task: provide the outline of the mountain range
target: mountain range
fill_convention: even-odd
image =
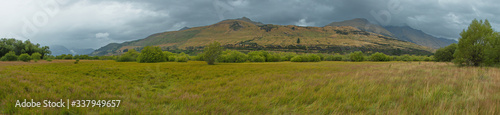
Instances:
[[[94,51],[91,55],[117,55],[125,52],[131,49],[140,50],[146,46],[158,46],[167,51],[178,50],[198,51],[203,49],[204,46],[213,41],[219,41],[225,48],[243,51],[258,50],[262,50],[286,52],[304,52],[327,53],[347,53],[355,51],[361,51],[369,53],[374,52],[381,52],[392,55],[411,54],[430,55],[437,48],[445,46],[455,41],[440,38],[436,38],[421,31],[413,29],[409,27],[384,27],[371,23],[365,19],[356,19],[339,22],[334,22],[322,27],[304,27],[292,25],[282,25],[264,24],[259,22],[255,22],[245,17],[242,18],[226,20],[207,26],[196,27],[188,28],[186,27],[178,31],[173,31],[154,34],[142,39],[120,43],[111,43]]]
[[[86,55],[90,54],[96,50],[94,49],[89,48],[87,49],[83,49],[73,48],[69,49],[63,46],[59,45],[51,45],[53,46],[49,46],[51,53],[52,51],[51,55],[60,55],[64,54],[81,55]]]

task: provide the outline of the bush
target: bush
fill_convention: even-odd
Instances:
[[[410,55],[406,54],[400,57],[401,62],[402,61],[406,61],[407,62],[412,61],[412,57]]]
[[[441,62],[449,62],[453,60],[454,59],[453,54],[454,54],[457,47],[457,44],[454,43],[450,45],[443,48],[438,49],[434,55],[436,60],[436,61]]]
[[[49,58],[50,59],[46,59],[46,61],[51,62],[53,60]]]
[[[121,56],[118,57],[116,61],[119,62],[133,62],[137,61],[137,59],[139,56],[140,55],[136,50],[132,49],[131,50],[127,50],[129,51],[127,52]]]
[[[389,57],[386,55],[387,54],[376,52],[378,53],[375,53],[370,56],[370,60],[373,61],[390,61]]]
[[[298,55],[291,59],[291,62],[320,62],[321,60],[320,56],[316,54],[309,54],[305,55]]]
[[[296,54],[294,53],[280,53],[281,61],[290,61],[292,57],[293,58]]]
[[[18,60],[18,56],[16,55],[14,51],[10,51],[10,52],[4,55],[0,60],[3,61],[17,61]]]
[[[69,60],[73,59],[73,56],[70,54],[66,55],[61,59]]]
[[[266,56],[267,55],[266,53],[268,52],[261,51],[252,51],[248,53],[248,57],[251,62],[266,62],[266,58],[267,60]]]
[[[204,59],[207,63],[209,65],[214,65],[217,60],[217,59],[220,55],[221,54],[223,49],[219,42],[214,41],[214,42],[209,44],[209,45],[204,48]]]
[[[139,57],[139,62],[142,63],[151,63],[164,62],[165,60],[165,58],[162,50],[158,47],[146,46],[141,51],[141,55]]]
[[[246,61],[248,57],[247,55],[238,51],[227,50],[223,52],[222,53],[218,59],[218,62],[231,63],[239,63],[246,62]]]
[[[74,63],[74,64],[78,64],[79,60],[80,59],[76,59]]]
[[[265,62],[265,58],[261,56],[257,55],[255,56],[248,57],[250,58],[250,62]]]
[[[267,54],[266,57],[266,62],[280,62],[281,60],[281,58],[279,54],[275,53],[264,53]]]
[[[182,52],[182,53],[177,56],[176,55],[175,62],[187,62],[188,60],[188,55]]]
[[[41,54],[39,53],[33,53],[31,56],[32,59],[36,62],[41,59]]]
[[[18,60],[26,62],[29,62],[31,59],[30,55],[26,53],[22,54],[18,57]]]
[[[365,60],[364,54],[360,51],[356,51],[358,52],[351,53],[349,56],[351,61],[357,62],[361,62]]]
[[[168,51],[164,51],[163,53],[165,58],[165,61],[170,62],[174,62],[176,57],[176,54]],[[174,58],[169,58],[172,56]]]
[[[292,58],[291,57],[291,62],[303,62],[303,56],[299,55],[296,56]]]

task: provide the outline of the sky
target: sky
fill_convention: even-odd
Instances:
[[[28,40],[45,46],[60,45],[70,48],[91,48],[96,49],[111,43],[118,43],[145,38],[155,33],[178,30],[184,27],[194,27],[210,25],[226,19],[232,19],[247,17],[255,21],[267,24],[308,26],[322,27],[330,23],[357,18],[365,18],[373,23],[385,26],[409,26],[434,36],[452,39],[459,39],[459,33],[469,25],[473,19],[488,19],[495,30],[500,30],[500,1],[495,0],[363,0],[0,0],[0,38],[15,38],[21,40]]]

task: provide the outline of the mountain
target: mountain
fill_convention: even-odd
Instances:
[[[331,26],[319,27],[301,27],[293,25],[281,25],[263,24],[244,17],[239,19],[225,20],[212,25],[192,28],[180,31],[173,31],[154,34],[142,39],[121,43],[112,43],[98,49],[91,54],[94,55],[118,55],[131,49],[135,49],[139,51],[146,46],[160,46],[163,50],[174,51],[198,51],[202,50],[204,46],[213,41],[219,41],[225,48],[243,51],[258,50],[278,51],[287,52],[304,52],[327,53],[347,53],[355,51],[363,51],[366,53],[383,52],[387,54],[423,54],[425,55],[432,54],[432,49],[409,42],[396,39],[375,33],[363,31],[357,28],[348,26],[336,27]]]
[[[184,27],[178,30],[179,31],[190,29],[189,27]]]
[[[59,45],[51,45],[53,46],[49,46],[51,53],[52,51],[51,55],[59,55],[66,54],[81,55],[85,55],[90,54],[95,50],[93,49],[79,49],[75,48],[69,49],[63,46]]]
[[[349,26],[357,28],[361,30],[375,33],[387,36],[392,37],[392,33],[388,31],[382,27],[378,25],[370,23],[367,19],[361,18],[357,18],[355,19],[338,22],[333,22],[325,26],[332,26],[336,27],[343,26]]]
[[[438,38],[431,35],[429,35],[419,30],[414,29],[408,26],[386,26],[384,28],[391,32],[396,38],[414,43],[436,49],[443,47],[445,47],[453,43],[457,43],[457,41],[443,38]]]

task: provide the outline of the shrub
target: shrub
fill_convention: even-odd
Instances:
[[[303,62],[303,56],[299,55],[296,56],[292,58],[291,57],[291,62]]]
[[[26,53],[22,54],[18,57],[18,60],[26,62],[29,62],[31,59],[30,55]]]
[[[412,61],[412,57],[410,55],[406,54],[400,57],[401,62],[402,61],[408,61],[406,62],[411,61]]]
[[[223,52],[222,53],[218,59],[219,62],[230,63],[239,63],[246,62],[246,61],[248,57],[247,55],[238,51],[227,50]]]
[[[275,53],[264,53],[267,54],[266,58],[266,62],[280,62],[281,60],[281,58],[279,54]]]
[[[70,54],[66,55],[61,59],[69,60],[73,59],[73,56]]]
[[[298,55],[291,59],[292,62],[320,62],[321,60],[320,56],[319,56],[316,54],[308,54],[306,55]]]
[[[51,62],[53,60],[49,58],[50,59],[46,59],[46,61]]]
[[[357,62],[361,62],[365,60],[365,58],[362,52],[360,51],[356,51],[358,52],[351,53],[349,56],[351,61]]]
[[[373,61],[390,61],[389,57],[386,55],[387,54],[376,52],[378,53],[375,53],[370,56],[370,60]]]
[[[74,64],[78,64],[79,60],[80,59],[76,59],[74,63]]]
[[[131,50],[127,50],[129,51],[127,52],[121,56],[118,57],[116,61],[119,62],[133,62],[137,61],[137,59],[139,56],[140,55],[136,50],[132,49]]]
[[[209,44],[209,45],[204,48],[204,59],[207,63],[209,65],[214,65],[217,60],[217,59],[222,52],[222,48],[219,42],[214,41],[214,42]]]
[[[319,55],[315,54],[309,54],[308,56],[307,54],[308,60],[309,58],[308,62],[320,62],[321,61],[321,57]]]
[[[168,51],[164,51],[163,53],[165,57],[165,61],[170,62],[174,62],[176,57],[176,54]],[[174,58],[169,58],[172,56]]]
[[[265,58],[261,56],[257,55],[255,56],[253,56],[249,57],[251,62],[265,62]]]
[[[14,51],[10,51],[10,52],[4,55],[1,59],[3,61],[17,61],[18,60],[18,56],[16,55]]]
[[[188,60],[188,55],[182,52],[182,53],[177,56],[176,55],[175,62],[187,62]]]
[[[41,59],[41,54],[39,53],[33,53],[31,56],[32,59],[36,62]]]
[[[140,60],[138,61],[141,63],[154,63],[161,62],[165,61],[165,58],[162,50],[158,47],[146,46],[141,51],[141,55],[139,57]]]
[[[290,61],[292,57],[293,58],[296,54],[292,53],[280,53],[281,61]]]

